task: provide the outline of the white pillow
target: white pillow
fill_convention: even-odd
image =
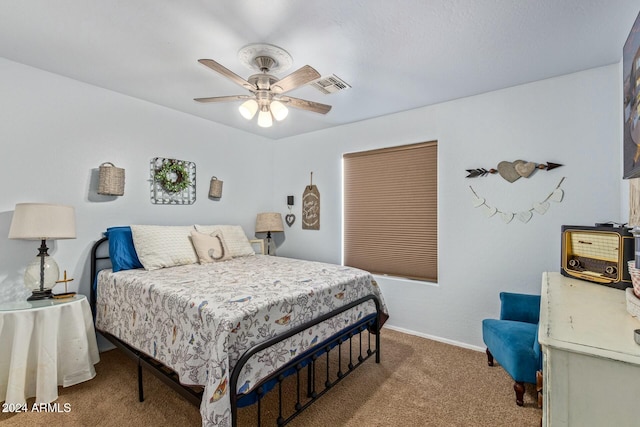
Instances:
[[[190,238],[190,234],[193,229],[191,226],[167,226],[145,225],[131,225],[133,240],[138,257],[143,266],[147,270],[153,270],[162,268],[188,264],[194,264],[198,262],[198,257]]]
[[[192,242],[201,264],[209,263],[228,260],[232,258],[221,232],[217,231],[210,234],[207,234],[192,230],[191,235]]]
[[[209,226],[195,225],[196,230],[202,233],[209,234],[219,230],[222,234],[225,242],[230,252],[233,257],[255,255],[255,253],[241,226],[237,225],[213,225]]]

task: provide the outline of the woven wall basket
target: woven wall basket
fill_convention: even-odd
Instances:
[[[99,177],[98,194],[103,195],[122,196],[124,193],[125,171],[123,168],[117,168],[113,163],[105,162],[99,166]]]
[[[221,198],[222,193],[223,181],[219,180],[214,176],[215,177],[212,177],[210,182],[209,197],[216,198]]]

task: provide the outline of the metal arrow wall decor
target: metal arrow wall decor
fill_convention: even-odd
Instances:
[[[521,177],[528,178],[537,170],[545,170],[549,171],[564,165],[558,163],[548,162],[545,164],[539,164],[522,160],[517,160],[513,162],[501,161],[497,166],[497,168],[485,169],[487,168],[466,169],[468,174],[466,178],[484,177],[490,174],[495,174],[497,173],[503,178],[509,182],[512,183],[521,178]]]

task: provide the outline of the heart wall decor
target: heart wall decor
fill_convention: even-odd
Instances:
[[[285,216],[285,221],[288,226],[291,227],[295,221],[296,218],[294,214],[290,213]]]
[[[526,178],[528,178],[536,169],[536,164],[532,162],[521,162],[523,163],[518,163],[515,165],[515,169],[519,176]]]
[[[544,215],[551,206],[551,202],[559,203],[563,200],[564,192],[560,187],[565,178],[563,177],[553,191],[542,201],[532,203],[531,208],[516,212],[510,212],[502,210],[488,203],[486,199],[479,196],[471,186],[469,187],[472,192],[472,204],[474,208],[479,208],[486,217],[490,218],[495,216],[501,218],[505,224],[511,223],[514,218],[523,223],[528,223],[532,218],[534,212],[540,215]],[[512,165],[515,171],[515,166],[519,164],[526,165],[526,162],[518,163],[514,162],[504,168],[511,168]]]
[[[526,164],[521,160],[517,160],[514,162],[502,161],[498,164],[497,169],[500,176],[504,179],[511,183],[512,183],[519,179],[521,176],[516,169],[516,165]]]
[[[533,209],[538,213],[542,215],[546,213],[550,206],[550,203],[547,201],[541,203],[537,202],[536,201],[533,205]]]
[[[564,165],[547,161],[547,164],[539,164],[522,160],[516,160],[512,162],[508,161],[500,161],[496,168],[486,169],[487,168],[466,169],[467,174],[466,178],[484,177],[488,175],[498,173],[502,178],[511,183],[516,181],[521,178],[528,178],[533,175],[536,170],[545,170],[549,171]]]
[[[296,217],[295,216],[291,211],[293,207],[294,203],[294,197],[293,195],[289,195],[288,197],[287,195],[287,203],[289,211],[289,212],[290,213],[285,216],[285,221],[288,226],[291,227],[295,221]]]

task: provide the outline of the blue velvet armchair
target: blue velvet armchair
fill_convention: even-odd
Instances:
[[[493,367],[495,358],[499,363],[515,381],[514,387],[517,405],[522,406],[525,388],[524,383],[536,383],[536,372],[542,368],[542,358],[540,346],[538,342],[538,329],[540,305],[540,296],[501,292],[500,294],[501,306],[500,319],[484,319],[482,323],[483,340],[487,347],[488,364]]]

